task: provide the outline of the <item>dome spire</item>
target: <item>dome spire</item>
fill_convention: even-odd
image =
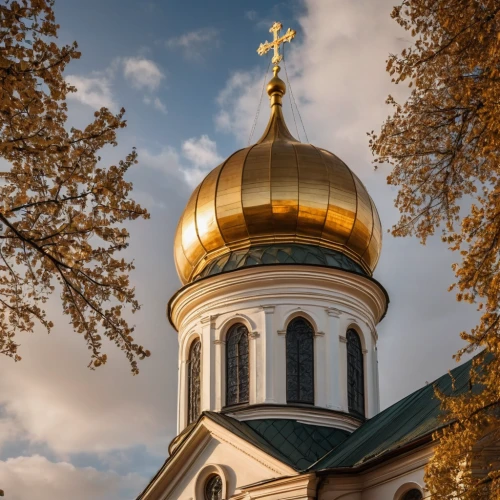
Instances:
[[[286,126],[282,112],[282,99],[286,92],[286,87],[285,83],[278,75],[280,68],[279,64],[284,57],[280,52],[280,46],[286,42],[290,42],[296,36],[296,31],[289,28],[284,35],[280,37],[279,34],[282,28],[282,24],[275,21],[269,31],[273,34],[273,41],[269,42],[261,43],[256,52],[260,55],[265,55],[272,49],[275,51],[272,59],[273,66],[273,77],[269,82],[267,86],[267,92],[270,98],[271,114],[269,122],[263,135],[257,143],[261,143],[275,140],[279,138],[299,142],[291,134]]]

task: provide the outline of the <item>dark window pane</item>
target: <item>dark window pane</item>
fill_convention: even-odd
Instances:
[[[220,475],[212,475],[208,480],[205,487],[205,500],[222,500],[222,481]]]
[[[302,403],[314,404],[314,332],[310,323],[303,318],[299,317],[292,320],[287,327],[286,338],[286,367],[287,389],[287,402]]]
[[[201,344],[200,340],[196,340],[191,346],[190,351],[187,369],[188,373],[188,424],[193,422],[200,416],[201,398]]]
[[[421,492],[417,489],[412,489],[407,492],[406,492],[402,498],[402,500],[422,500],[423,496]]]
[[[232,405],[242,403],[247,403],[249,400],[249,344],[248,329],[242,324],[235,324],[230,329],[226,337],[226,405]]]
[[[351,329],[347,331],[347,353],[348,385],[348,411],[364,417],[365,413],[364,402],[364,381],[363,358],[362,348],[359,336],[355,330]]]

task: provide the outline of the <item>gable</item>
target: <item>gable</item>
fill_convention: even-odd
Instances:
[[[200,490],[208,477],[212,474],[217,473],[223,478],[225,493],[224,498],[230,498],[240,488],[246,485],[279,477],[292,475],[296,472],[290,467],[229,430],[204,416],[185,440],[167,461],[164,466],[139,498],[143,500],[165,500],[169,499],[184,500],[194,500],[200,497]]]

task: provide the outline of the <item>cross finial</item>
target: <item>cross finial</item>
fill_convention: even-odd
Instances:
[[[272,59],[272,63],[276,65],[281,61],[283,57],[280,53],[279,48],[280,45],[286,42],[290,42],[296,36],[296,31],[289,28],[283,36],[279,38],[279,33],[282,28],[282,24],[276,21],[272,26],[269,31],[273,34],[273,41],[271,42],[266,41],[265,43],[261,43],[257,51],[258,55],[263,55],[267,53],[270,49],[274,49],[274,55]]]

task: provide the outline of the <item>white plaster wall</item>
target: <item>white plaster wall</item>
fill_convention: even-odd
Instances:
[[[347,413],[347,356],[345,338],[347,328],[355,328],[360,334],[364,355],[365,393],[365,413],[368,418],[379,412],[378,378],[376,356],[376,325],[386,308],[385,295],[373,281],[344,271],[300,266],[271,266],[245,269],[226,275],[215,276],[193,284],[172,300],[171,317],[179,330],[179,350],[180,366],[178,428],[179,432],[186,426],[187,388],[187,377],[185,365],[192,339],[198,336],[202,339],[202,410],[220,411],[225,403],[225,333],[236,322],[243,322],[250,331],[250,403],[286,404],[286,328],[289,321],[297,316],[303,316],[312,323],[315,333],[315,406]]]
[[[355,475],[329,477],[320,487],[318,500],[400,500],[407,491],[413,488],[420,489],[425,499],[424,480],[425,466],[432,452],[430,447],[424,447],[395,459],[390,460],[368,472]]]
[[[196,491],[198,476],[209,464],[215,464],[223,470],[226,489],[226,499],[231,498],[238,487],[281,476],[283,471],[266,462],[262,457],[251,456],[248,450],[238,449],[237,445],[230,444],[212,436],[205,447],[181,477],[176,477],[177,486],[163,499],[174,500],[197,500]],[[231,439],[229,433],[226,438]]]

